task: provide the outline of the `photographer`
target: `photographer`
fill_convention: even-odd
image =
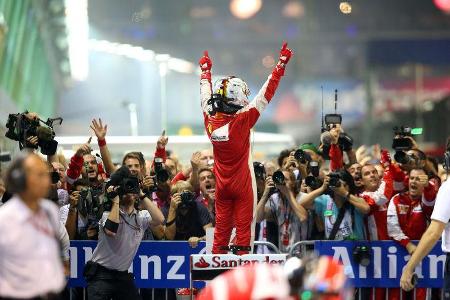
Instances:
[[[410,240],[420,240],[428,225],[428,221],[432,213],[436,195],[436,191],[433,183],[428,181],[428,177],[423,169],[412,169],[409,173],[409,187],[408,192],[395,195],[390,201],[387,214],[388,232],[389,236],[405,248],[411,256],[415,252],[416,246]],[[416,290],[416,299],[425,299],[426,295],[426,289],[420,288]],[[394,295],[398,295],[400,291],[397,289],[391,292]]]
[[[132,274],[127,271],[131,265],[140,243],[147,228],[152,225],[160,225],[164,220],[164,216],[153,202],[143,194],[139,187],[138,179],[131,174],[127,167],[121,167],[112,175],[107,187],[107,194],[112,203],[111,211],[104,213],[100,223],[99,240],[91,261],[86,264],[84,275],[88,283],[87,290],[89,300],[114,298],[123,299],[140,299]],[[136,202],[140,200],[146,211],[137,211],[135,208]]]
[[[89,186],[89,182],[85,179],[78,179],[72,186],[72,191],[69,197],[69,204],[65,205],[60,208],[60,215],[61,221],[65,226],[71,240],[96,240],[98,232],[98,221],[100,220],[102,213],[101,203],[93,203],[92,195]]]
[[[284,253],[288,252],[290,246],[306,237],[306,231],[302,223],[307,217],[307,212],[303,207],[297,204],[297,198],[298,192],[295,188],[295,175],[291,172],[286,170],[276,172],[271,176],[267,177],[264,192],[257,206],[256,213],[256,221],[259,222],[263,220],[274,222],[279,226],[279,250]]]
[[[262,220],[261,222],[257,222],[255,228],[255,241],[267,241],[273,243],[274,245],[278,245],[278,224],[274,222],[266,220]],[[266,171],[266,166],[259,162],[253,162],[255,176],[257,189],[258,204],[262,199],[263,195],[266,188],[266,180],[267,176]],[[273,252],[266,246],[257,246],[255,253],[261,254]],[[270,176],[274,172],[271,172]]]
[[[212,227],[212,221],[208,211],[204,205],[196,201],[193,189],[189,182],[183,181],[178,181],[171,189],[172,196],[170,206],[168,211],[166,211],[167,215],[165,229],[165,238],[168,240],[187,240],[193,248],[197,247],[199,241],[204,241],[207,228]]]
[[[302,197],[300,205],[308,209],[314,209],[317,215],[321,218],[325,232],[325,237],[330,240],[337,240],[354,239],[361,240],[365,238],[363,215],[369,213],[370,209],[369,205],[361,198],[355,195],[356,188],[354,184],[352,176],[345,169],[340,171],[331,173],[325,177],[324,181],[321,187]]]

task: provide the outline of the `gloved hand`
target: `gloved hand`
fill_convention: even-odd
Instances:
[[[289,48],[287,48],[287,42],[284,42],[280,51],[279,62],[280,63],[284,66],[288,63],[293,54],[293,51]]]
[[[274,70],[277,75],[282,76],[284,75],[284,71],[286,66],[290,59],[293,55],[293,51],[287,47],[287,42],[284,42],[280,51],[279,59],[277,64],[275,70]]]
[[[391,162],[391,158],[389,152],[385,149],[384,148],[381,152],[380,162],[382,166],[386,168],[386,167],[390,166]]]
[[[212,66],[212,61],[209,56],[207,50],[205,50],[204,53],[204,55],[200,58],[199,63],[202,73],[202,79],[207,78],[211,79],[211,74],[210,74]]]

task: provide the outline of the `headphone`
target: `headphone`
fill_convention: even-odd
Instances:
[[[20,193],[26,189],[27,185],[26,183],[27,181],[26,173],[24,167],[24,161],[28,156],[30,152],[28,151],[22,151],[17,157],[11,164],[9,168],[6,173],[5,182],[7,191],[12,194]]]

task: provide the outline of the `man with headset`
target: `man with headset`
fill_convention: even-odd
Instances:
[[[414,288],[414,283],[412,280],[415,268],[420,262],[431,250],[442,235],[442,250],[447,254],[444,271],[443,299],[450,299],[450,227],[449,223],[450,217],[450,180],[447,179],[441,186],[438,192],[433,212],[431,216],[431,223],[426,231],[423,235],[418,245],[404,269],[400,282],[401,288],[408,291]],[[450,138],[448,138],[445,156],[445,167],[447,171],[447,177],[450,170]]]
[[[22,152],[16,160],[12,162],[5,176],[6,189],[14,195],[11,199],[0,208],[0,299],[60,299],[59,295],[65,284],[64,272],[61,257],[61,246],[58,240],[61,233],[67,234],[59,221],[58,210],[57,206],[49,200],[45,199],[50,189],[51,181],[48,166],[37,154]]]

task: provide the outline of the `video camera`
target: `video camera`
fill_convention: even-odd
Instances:
[[[412,157],[405,152],[413,148],[413,143],[410,137],[414,135],[418,135],[422,134],[422,128],[414,128],[401,126],[399,127],[394,127],[393,129],[394,133],[394,137],[392,145],[392,148],[396,151],[394,155],[394,159],[399,163],[404,164],[414,163],[416,161],[414,157]]]
[[[58,142],[54,140],[55,134],[53,127],[56,120],[60,126],[63,120],[62,118],[53,118],[55,119],[48,118],[45,122],[39,118],[31,120],[25,115],[29,113],[27,111],[23,113],[13,114],[9,114],[6,126],[8,130],[5,134],[6,137],[12,140],[18,141],[20,150],[26,147],[29,148],[41,148],[41,153],[45,155],[54,155],[58,146]],[[27,139],[32,136],[37,136],[38,140],[38,146],[29,143]],[[47,125],[41,127],[40,123]]]
[[[323,117],[323,96],[322,99],[322,116],[321,141],[324,146],[323,154],[324,158],[328,159],[328,153],[329,147],[332,141],[332,135],[328,132],[338,124],[342,124],[342,115],[337,113],[337,106],[338,94],[337,96],[338,91],[335,89],[335,94],[334,105],[335,113],[331,114],[327,114]],[[353,141],[352,137],[345,133],[341,132],[338,139],[338,144],[342,149],[344,151],[348,151],[352,149],[353,145]]]

